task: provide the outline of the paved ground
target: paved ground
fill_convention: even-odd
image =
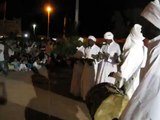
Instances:
[[[59,66],[52,66],[53,70],[49,71],[45,68],[39,70],[40,74],[36,73],[31,72],[33,71],[27,72],[17,72],[11,71],[7,77],[0,75],[0,80],[5,81],[6,83],[7,96],[8,102],[4,105],[0,105],[0,120],[90,120],[90,116],[87,108],[85,103],[79,98],[74,98],[69,92],[71,77],[72,73],[72,69],[71,67],[63,66],[57,67]]]

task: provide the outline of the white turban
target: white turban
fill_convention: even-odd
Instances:
[[[53,41],[57,41],[57,38],[52,38]]]
[[[88,39],[93,40],[95,42],[96,42],[96,38],[94,36],[90,35],[89,37],[88,35]]]
[[[110,32],[106,32],[104,35],[104,39],[112,39],[113,41],[114,35]]]
[[[143,46],[144,45],[143,40],[145,39],[141,31],[142,27],[141,25],[137,24],[135,24],[132,28],[129,35],[127,36],[126,41],[123,47],[123,51],[125,51],[129,50],[132,46],[136,45],[139,46]]]
[[[84,42],[84,38],[80,37],[79,36],[78,41]]]
[[[141,14],[141,16],[143,16],[145,18],[158,28],[160,29],[160,4],[159,0],[153,0],[155,1],[151,1],[144,9]]]

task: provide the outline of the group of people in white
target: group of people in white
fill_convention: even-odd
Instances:
[[[73,69],[73,73],[71,85],[71,91],[70,91],[73,95],[82,97],[84,101],[88,91],[95,85],[104,82],[108,82],[115,85],[120,88],[124,90],[125,94],[129,97],[129,102],[122,113],[118,119],[121,120],[159,120],[160,118],[159,109],[160,111],[160,73],[159,69],[160,59],[160,0],[154,0],[149,3],[142,12],[139,20],[131,29],[129,34],[126,38],[126,40],[121,51],[118,44],[114,40],[114,36],[112,32],[108,32],[103,35],[106,42],[100,49],[96,44],[96,38],[93,36],[88,36],[88,47],[80,47],[77,51],[75,57],[85,59],[84,65],[78,61],[75,65]],[[147,44],[148,45],[144,44],[144,40],[147,40]]]
[[[138,24],[135,24],[131,30],[130,33],[127,38],[122,50],[121,49],[119,44],[114,40],[114,36],[112,32],[107,32],[104,34],[104,38],[105,42],[102,43],[104,44],[100,47],[96,45],[96,39],[93,35],[88,36],[87,41],[87,46],[82,45],[82,46],[78,48],[76,53],[74,57],[78,58],[77,59],[76,63],[74,64],[72,80],[71,85],[71,92],[73,95],[82,97],[84,101],[89,90],[94,86],[100,83],[102,83],[106,82],[111,84],[115,84],[120,88],[124,85],[131,85],[125,87],[125,91],[130,99],[132,95],[135,90],[139,84],[139,75],[141,67],[144,67],[145,65],[146,58],[147,54],[147,49],[144,45],[143,40],[145,39],[142,34],[141,32],[141,28],[142,26]],[[84,38],[83,40],[80,36],[80,40],[83,44],[84,42]],[[114,73],[112,76],[109,74]],[[136,58],[139,57],[139,59]]]

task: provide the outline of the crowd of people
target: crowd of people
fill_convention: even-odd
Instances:
[[[41,42],[40,44],[37,42],[31,42],[33,41],[23,43],[23,44],[19,41],[13,41],[5,40],[7,41],[2,41],[0,44],[0,70],[6,75],[7,75],[9,71],[13,70],[14,71],[31,71],[32,67],[34,67],[38,69],[42,68],[44,66],[49,63],[50,58],[50,54],[53,48],[53,41],[51,40],[45,42]]]
[[[101,47],[96,44],[97,40],[95,36],[89,35],[86,39],[81,36],[78,40],[80,46],[77,46],[77,50],[73,57],[74,59],[73,72],[72,76],[70,92],[75,96],[81,97],[85,102],[87,94],[91,88],[98,84],[103,83],[107,83],[115,85],[118,88],[123,90],[125,95],[129,98],[129,102],[122,113],[117,119],[124,120],[159,120],[160,118],[159,109],[160,111],[160,103],[159,105],[160,97],[160,76],[159,71],[160,55],[160,49],[159,45],[160,37],[160,0],[154,0],[149,3],[141,13],[139,21],[132,26],[124,44],[122,50],[119,45],[114,39],[114,34],[109,31],[104,34],[104,41]],[[5,75],[9,74],[8,73],[8,68],[12,69],[16,71],[29,71],[33,67],[39,68],[51,61],[50,54],[53,49],[53,41],[49,41],[43,45],[38,46],[35,42],[27,45],[23,48],[18,43],[14,44],[17,45],[13,48],[5,42],[0,44],[0,68]],[[146,38],[148,41],[147,46],[143,43]],[[20,50],[16,51],[13,49],[17,48]]]

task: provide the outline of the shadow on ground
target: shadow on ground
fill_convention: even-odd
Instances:
[[[76,98],[70,94],[70,86],[72,74],[72,67],[69,66],[65,64],[60,64],[61,63],[57,64],[49,64],[51,65],[47,66],[48,74],[48,78],[44,77],[46,76],[41,75],[37,69],[33,68],[32,71],[34,73],[31,77],[32,79],[32,83],[35,89],[35,91],[37,95],[37,97],[31,100],[27,107],[25,109],[25,119],[28,120],[61,120],[61,119],[54,116],[52,116],[48,114],[43,113],[29,107],[32,103],[35,103],[35,101],[40,101],[42,99],[38,94],[39,91],[36,91],[37,87],[38,88],[42,89],[46,91],[50,91],[59,95],[61,95],[78,101],[82,101],[81,98]]]
[[[48,77],[50,81],[50,84],[51,88],[50,86],[51,91],[60,95],[70,98],[77,100],[82,102],[83,101],[82,98],[73,96],[74,95],[70,94],[70,88],[72,76],[72,72],[73,68],[72,66],[64,63],[57,63],[55,64],[49,66],[51,67],[48,67]]]

